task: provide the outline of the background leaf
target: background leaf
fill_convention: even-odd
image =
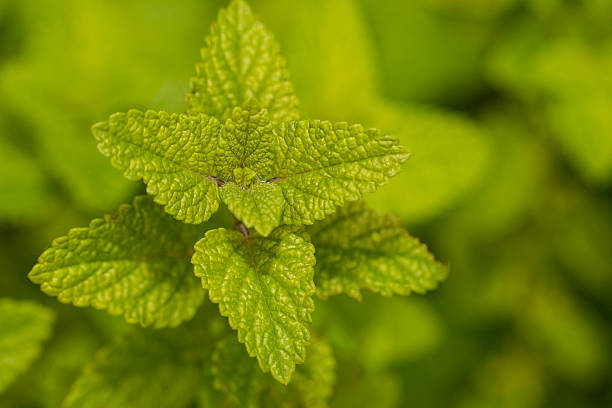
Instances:
[[[23,373],[33,361],[37,358],[41,351],[43,343],[47,340],[51,333],[51,326],[54,319],[53,313],[48,309],[34,303],[26,301],[19,301],[3,298],[0,302],[0,364],[2,368],[0,375],[0,392],[5,390],[8,385],[19,375]]]
[[[65,408],[76,407],[100,408],[109,406],[120,407],[187,407],[196,396],[199,377],[199,369],[196,357],[186,351],[190,349],[177,340],[169,344],[167,339],[154,339],[139,332],[135,332],[118,339],[112,344],[97,352],[93,359],[86,367],[83,373],[75,383],[61,406]],[[183,347],[183,353],[179,352]]]

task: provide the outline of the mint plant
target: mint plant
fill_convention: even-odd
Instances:
[[[197,65],[184,114],[133,110],[116,114],[92,127],[99,149],[128,179],[144,181],[148,194],[120,207],[116,214],[93,220],[87,228],[77,228],[52,243],[29,274],[30,279],[61,302],[107,310],[112,315],[123,315],[127,322],[155,328],[175,327],[193,318],[208,296],[238,335],[221,339],[211,355],[215,389],[228,394],[235,405],[252,405],[270,381],[259,369],[283,384],[295,381],[289,389],[307,399],[324,400],[332,392],[334,364],[330,347],[310,334],[315,293],[320,299],[343,293],[360,300],[362,287],[383,295],[421,293],[434,289],[447,275],[446,267],[436,262],[424,246],[406,232],[399,220],[370,211],[360,199],[395,175],[409,155],[396,139],[360,125],[301,119],[298,105],[279,46],[242,0],[234,0],[217,18],[202,50],[203,61]],[[121,349],[127,362],[132,349],[145,349],[123,343]],[[68,397],[74,406],[84,406],[78,393]],[[101,356],[96,364],[105,368],[110,364]],[[304,370],[296,372],[296,364],[303,364]],[[307,361],[310,352],[317,358]],[[230,211],[233,221],[224,216]]]

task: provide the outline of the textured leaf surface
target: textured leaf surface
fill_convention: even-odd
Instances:
[[[235,169],[242,168],[249,168],[262,179],[270,177],[270,170],[272,162],[272,148],[274,141],[269,118],[266,110],[262,109],[255,100],[249,99],[240,107],[235,107],[232,111],[231,118],[225,121],[219,144],[219,155],[217,159],[219,170],[217,176],[224,180],[229,180],[236,176]]]
[[[61,302],[104,309],[113,315],[122,314],[128,322],[157,327],[174,326],[192,317],[203,300],[204,292],[192,274],[193,269],[189,261],[194,243],[205,231],[204,227],[185,224],[176,221],[168,215],[148,197],[137,197],[132,205],[121,206],[117,215],[111,215],[92,221],[88,228],[74,228],[67,235],[55,240],[50,248],[41,255],[38,263],[29,274],[30,280],[41,285],[41,289],[49,295],[58,297]]]
[[[349,0],[315,0],[300,2],[281,2],[268,0],[257,4],[266,16],[266,23],[283,38],[283,52],[287,55],[296,89],[300,97],[303,116],[360,123],[379,128],[383,132],[397,137],[413,154],[400,173],[374,194],[368,195],[366,199],[378,211],[391,213],[410,223],[425,222],[449,209],[473,190],[486,170],[490,154],[486,136],[473,122],[458,115],[427,109],[408,108],[385,101],[378,80],[379,56],[369,32],[373,29],[363,17],[362,3]],[[402,32],[421,29],[415,27],[403,27],[402,13],[396,14],[399,6],[392,1],[380,2],[367,2],[374,18],[389,14]],[[389,48],[390,41],[386,43],[387,56],[398,52],[404,56],[411,53],[400,45],[407,42],[404,37],[384,36],[398,45]],[[438,64],[433,72],[425,70],[421,67],[408,67],[413,70],[420,71],[435,82],[439,75],[453,71]],[[425,60],[430,58],[429,49],[422,46],[422,37],[431,38],[422,35],[414,38],[420,45],[411,51],[426,52]],[[395,87],[405,85],[421,88],[422,83],[403,80],[401,84],[396,81],[391,84]],[[448,44],[435,48],[436,58],[440,50],[448,60]],[[448,88],[449,83],[437,81],[435,89]],[[382,20],[377,30],[391,32]],[[405,76],[406,69],[398,69],[395,74]],[[459,59],[457,64],[464,66],[466,62]],[[405,5],[410,8],[423,6]],[[412,58],[408,63],[415,65]]]
[[[187,358],[187,353],[172,343],[159,341],[150,335],[145,336],[141,333],[131,333],[120,338],[112,344],[99,351],[75,383],[63,403],[62,408],[103,408],[107,407],[122,408],[147,408],[151,407],[166,408],[180,408],[189,406],[197,393],[199,377],[199,367]]]
[[[397,140],[389,136],[381,136],[376,129],[365,129],[360,125],[349,125],[345,123],[332,123],[324,121],[297,121],[280,124],[274,131],[278,138],[276,170],[274,180],[282,188],[286,206],[283,216],[283,222],[290,224],[310,224],[334,212],[337,206],[341,206],[347,201],[354,201],[360,199],[364,192],[372,192],[400,170],[402,164],[409,156],[408,152],[398,144]]]
[[[388,136],[381,137],[375,129],[365,130],[359,125],[350,126],[345,123],[332,124],[328,122],[314,121],[283,122],[274,128],[274,134],[266,134],[265,117],[259,126],[250,131],[251,137],[227,137],[227,128],[234,127],[229,119],[224,128],[221,152],[232,156],[228,159],[236,165],[232,179],[243,188],[232,183],[223,185],[221,192],[222,197],[234,215],[248,227],[253,227],[265,237],[280,223],[293,224],[309,224],[333,212],[346,201],[359,199],[363,193],[373,191],[398,171],[408,155],[398,144],[396,140]],[[238,116],[246,111],[237,107],[234,113]],[[252,114],[256,114],[258,106],[252,105]],[[235,157],[244,157],[238,161]]]
[[[201,51],[203,61],[196,66],[196,75],[191,81],[191,91],[187,97],[190,112],[202,112],[224,120],[230,117],[233,108],[241,105],[247,100],[253,98],[269,111],[272,122],[299,118],[298,102],[289,79],[289,74],[285,67],[285,59],[279,55],[279,46],[272,36],[253,15],[248,5],[243,0],[234,0],[227,9],[220,12],[216,23],[212,25],[211,34],[207,37],[205,46]]]
[[[216,119],[203,115],[191,116],[161,112],[131,110],[126,113],[114,113],[107,122],[100,122],[92,127],[93,134],[99,142],[98,149],[105,155],[110,157],[113,165],[124,172],[126,177],[133,180],[142,179],[147,185],[147,192],[155,196],[155,201],[165,206],[166,211],[178,219],[188,223],[200,223],[207,220],[218,209],[219,199],[217,183],[211,178],[216,172],[216,146],[220,125]]]
[[[336,377],[336,363],[331,347],[323,341],[314,337],[305,364],[297,366],[295,374],[288,387],[275,383],[257,367],[257,363],[249,358],[244,349],[234,338],[226,338],[219,342],[213,356],[213,365],[214,385],[216,389],[223,393],[229,406],[254,408],[270,406],[270,401],[275,401],[274,406],[285,407],[297,407],[322,408],[327,407],[327,399],[331,396]]]
[[[322,298],[342,293],[361,300],[360,288],[365,288],[388,297],[394,294],[407,295],[412,292],[421,293],[434,289],[447,275],[447,268],[436,262],[425,246],[406,232],[401,225],[401,221],[392,217],[380,215],[366,207],[362,202],[350,204],[340,209],[338,213],[310,227],[308,231],[316,248],[317,258],[315,278],[318,294]]]
[[[27,369],[40,352],[42,344],[51,335],[51,326],[54,318],[52,312],[48,309],[28,301],[14,301],[10,299],[0,299],[0,392],[4,390],[16,377]]]
[[[283,197],[281,188],[274,183],[256,182],[252,186],[243,188],[234,183],[229,183],[222,186],[220,190],[222,199],[227,205],[231,212],[248,227],[253,227],[264,236],[269,235],[272,230],[280,224],[283,210],[285,202]]]
[[[210,301],[218,303],[221,314],[229,318],[230,326],[238,331],[238,340],[245,344],[249,355],[256,357],[262,370],[271,373],[279,382],[288,383],[297,363],[303,362],[306,355],[306,348],[310,341],[309,326],[314,305],[311,297],[315,291],[313,276],[315,259],[313,246],[293,227],[281,227],[273,231],[268,238],[251,237],[248,243],[240,232],[221,229],[209,231],[196,245],[196,252],[192,258],[195,268],[195,274],[202,279],[203,286],[209,289]]]

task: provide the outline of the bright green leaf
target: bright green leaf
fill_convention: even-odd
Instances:
[[[109,121],[98,123],[92,127],[93,134],[99,142],[98,149],[105,155],[111,157],[112,164],[117,168],[124,171],[126,177],[133,180],[142,179],[147,185],[147,192],[155,196],[155,201],[165,206],[166,211],[179,220],[190,223],[200,223],[205,221],[218,209],[219,197],[216,180],[212,178],[216,171],[215,163],[216,153],[214,141],[220,130],[220,124],[216,119],[201,115],[191,116],[161,112],[131,110],[126,113],[118,113],[111,115]]]
[[[190,359],[190,351],[173,342],[161,341],[151,336],[145,336],[138,331],[120,338],[112,344],[100,350],[75,383],[63,403],[62,408],[147,408],[151,407],[162,408],[177,408],[188,407],[197,394],[200,376],[200,367]]]
[[[42,290],[49,295],[58,297],[61,302],[104,309],[114,315],[122,314],[128,322],[157,327],[175,326],[192,317],[203,300],[204,292],[192,274],[193,268],[188,260],[193,252],[193,244],[204,232],[206,228],[177,222],[147,197],[137,197],[132,205],[121,205],[117,214],[93,220],[87,228],[76,228],[69,231],[68,235],[55,240],[50,248],[41,255],[38,263],[29,274],[30,279],[41,286]]]
[[[230,183],[223,185],[220,189],[221,197],[235,217],[245,224],[248,228],[253,227],[260,233],[265,236],[269,235],[272,230],[280,224],[285,201],[283,197],[281,188],[276,183],[256,182],[248,187],[242,187],[234,183]]]
[[[112,158],[113,164],[124,171],[128,178],[142,178],[148,185],[148,192],[156,195],[156,201],[166,205],[166,210],[180,220],[196,223],[206,220],[218,207],[218,185],[224,186],[224,199],[237,218],[265,235],[280,224],[309,224],[328,215],[345,202],[359,199],[363,193],[373,191],[400,170],[401,165],[409,155],[391,136],[380,136],[376,129],[365,130],[362,126],[316,121],[297,121],[280,123],[271,133],[266,113],[252,99],[234,109],[232,118],[221,126],[214,118],[163,113],[131,111],[112,115],[110,121],[94,125],[94,133],[100,142],[99,149]],[[261,183],[275,184],[278,188]],[[242,185],[242,189],[231,182]]]
[[[241,106],[247,100],[253,98],[269,111],[272,121],[291,120],[299,118],[298,102],[289,79],[289,74],[285,67],[285,59],[279,55],[279,46],[273,37],[253,15],[248,5],[243,0],[234,0],[227,9],[220,12],[216,24],[211,25],[211,33],[206,39],[206,44],[201,52],[203,61],[196,66],[196,76],[191,81],[191,91],[187,96],[190,113],[201,112],[224,120],[229,118],[234,107]]]
[[[408,152],[398,144],[397,139],[389,136],[381,136],[376,129],[365,129],[360,125],[349,125],[345,123],[332,123],[324,121],[299,121],[280,124],[274,131],[278,138],[276,170],[274,180],[281,188],[287,204],[283,216],[283,222],[289,224],[310,224],[334,212],[338,206],[344,205],[345,201],[354,201],[360,199],[364,193],[371,192],[388,181],[389,178],[399,172],[401,165],[409,156]]]
[[[334,215],[310,227],[308,231],[316,248],[317,258],[315,277],[318,295],[323,298],[342,293],[346,294],[357,299],[361,299],[360,289],[365,288],[388,297],[394,294],[407,295],[412,292],[421,293],[435,289],[447,275],[447,267],[436,262],[425,246],[406,232],[397,218],[380,215],[366,207],[361,201],[343,207]]]
[[[253,173],[264,179],[270,176],[270,172],[274,139],[269,118],[266,110],[261,108],[259,104],[253,99],[249,99],[240,107],[235,107],[232,111],[232,115],[224,124],[219,143],[219,153],[217,158],[219,170],[216,176],[226,181],[237,176],[236,169],[250,168]],[[239,182],[243,180],[235,180]]]
[[[279,382],[288,383],[297,363],[303,363],[310,339],[309,326],[314,305],[311,297],[315,291],[313,277],[315,260],[313,247],[305,236],[292,227],[281,227],[272,232],[268,238],[252,237],[247,240],[240,232],[221,229],[208,231],[203,239],[195,245],[196,252],[192,258],[195,268],[195,274],[202,279],[203,286],[209,289],[210,301],[218,303],[221,314],[229,318],[230,326],[238,331],[238,340],[245,344],[249,355],[256,357],[262,370],[271,373]]]
[[[0,392],[4,390],[16,377],[25,371],[38,356],[41,350],[42,344],[51,335],[51,327],[54,317],[52,312],[48,309],[28,301],[16,301],[9,299],[0,299]]]

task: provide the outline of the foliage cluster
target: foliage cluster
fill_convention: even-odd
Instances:
[[[317,118],[358,123],[397,137],[413,154],[397,175],[362,202],[340,206],[336,213],[305,228],[315,250],[313,311],[305,364],[297,364],[288,387],[263,373],[256,358],[251,358],[197,279],[193,278],[190,249],[200,238],[219,241],[236,253],[231,212],[240,211],[261,254],[273,250],[259,244],[278,233],[269,225],[290,224],[280,213],[251,213],[246,200],[231,194],[229,185],[257,181],[262,170],[225,172],[225,194],[217,183],[219,210],[207,221],[192,226],[177,220],[151,199],[163,200],[163,189],[130,201],[145,190],[123,178],[96,149],[97,142],[110,143],[104,124],[97,127],[98,142],[86,129],[113,112],[136,107],[143,116],[184,111],[184,94],[205,30],[228,0],[132,1],[0,0],[0,247],[0,389],[0,407],[42,407],[102,405],[154,406],[291,405],[346,407],[607,407],[611,405],[612,291],[612,230],[609,72],[612,10],[608,1],[489,0],[309,0],[299,1],[251,0],[251,6],[280,43],[300,106],[300,118],[289,97],[287,113],[269,115],[271,127],[286,119]],[[95,308],[75,308],[43,295],[25,276],[52,239],[104,213],[112,213],[54,243],[55,250],[79,250],[99,261],[90,251],[98,244],[118,258],[122,253],[111,237],[127,235],[133,252],[150,261],[125,280],[156,283],[136,291],[130,285],[91,294],[92,285],[64,291],[57,279],[41,285],[62,301]],[[422,247],[404,232],[405,227],[421,236],[441,259],[451,261],[452,275],[438,290],[427,297],[381,297],[358,288],[365,286],[383,294],[405,294],[406,284],[388,285],[393,263],[383,267],[353,252],[349,260],[340,258],[325,245],[378,246],[386,256]],[[197,103],[187,117],[218,117],[220,129],[234,113]],[[113,163],[136,178],[152,169],[125,166],[126,159],[116,158]],[[305,235],[281,226],[296,248],[305,248]],[[47,254],[48,277],[62,278],[51,272],[53,262],[66,261]],[[266,201],[284,206],[273,192],[265,192]],[[154,308],[157,299],[166,299],[172,307]],[[244,98],[238,112],[256,108]],[[91,269],[68,268],[65,272],[89,274]],[[222,261],[244,269],[224,252]],[[203,275],[210,292],[218,281]],[[384,234],[360,235],[380,227]],[[151,260],[161,253],[181,256]],[[70,238],[87,241],[77,249]],[[118,149],[110,146],[104,151],[112,156]],[[333,218],[342,234],[334,233]]]

